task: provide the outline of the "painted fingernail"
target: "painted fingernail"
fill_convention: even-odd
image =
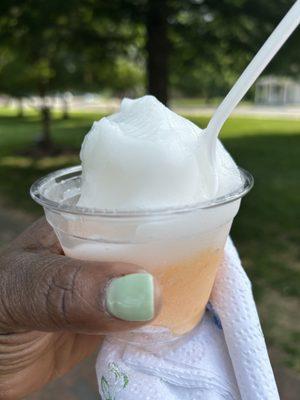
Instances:
[[[154,283],[152,275],[147,273],[136,273],[113,279],[108,286],[106,293],[106,306],[109,313],[120,319],[128,321],[146,321],[151,320],[154,316]]]

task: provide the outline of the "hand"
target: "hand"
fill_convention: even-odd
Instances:
[[[126,321],[114,317],[106,311],[105,298],[108,284],[115,278],[141,271],[139,267],[127,264],[91,262],[77,260],[65,257],[53,231],[43,217],[3,250],[0,256],[0,400],[16,400],[40,388],[51,380],[64,374],[84,358],[89,355],[101,344],[103,337],[99,333],[104,334],[110,332],[137,328],[146,323]],[[155,298],[155,311],[158,302]]]

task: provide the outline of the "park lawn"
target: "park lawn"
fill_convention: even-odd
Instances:
[[[300,121],[283,119],[262,119],[236,117],[229,119],[222,132],[222,141],[239,164],[253,173],[255,180],[255,187],[243,201],[240,212],[233,225],[232,235],[239,249],[243,262],[252,282],[269,348],[275,351],[280,360],[300,373],[300,324],[298,299],[300,295],[300,226]],[[21,155],[23,150],[30,147],[39,130],[38,118],[34,113],[24,118],[17,118],[9,111],[0,109],[0,196],[1,204],[13,209],[18,208],[40,216],[42,210],[30,198],[28,192],[30,184],[39,177],[53,170],[78,163],[78,152],[84,135],[90,127],[93,120],[99,119],[101,115],[75,113],[67,120],[61,120],[56,116],[53,123],[53,138],[58,145],[75,151],[72,153],[50,158],[35,159]],[[193,117],[193,121],[204,128],[208,118],[197,118]]]

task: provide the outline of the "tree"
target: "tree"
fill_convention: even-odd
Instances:
[[[172,67],[170,71],[171,86],[188,95],[200,95],[206,98],[225,95],[243,70],[293,3],[293,0],[284,0],[264,2],[263,7],[260,0],[224,0],[184,1],[178,0],[173,2],[173,16],[169,24],[169,33],[172,46],[170,61]],[[299,29],[288,42],[271,64],[267,71],[282,74],[292,74],[292,70],[299,71],[300,65],[300,56],[297,50],[300,38]]]
[[[51,117],[49,104],[46,99],[47,94],[54,89],[55,82],[60,74],[65,75],[67,71],[65,63],[59,63],[63,42],[64,32],[59,25],[60,9],[57,2],[46,2],[42,1],[38,2],[29,1],[23,2],[4,0],[1,4],[2,11],[0,21],[1,39],[1,43],[4,43],[4,51],[9,48],[9,57],[3,57],[2,67],[0,70],[0,87],[1,91],[16,97],[20,92],[22,96],[32,94],[38,94],[40,98],[40,102],[39,106],[42,125],[42,131],[38,143],[41,148],[48,150],[53,146],[50,133],[50,121]],[[55,69],[54,64],[59,64],[59,68]]]
[[[147,69],[147,87],[149,92],[165,103],[168,101],[168,87],[190,94],[196,94],[208,97],[225,94],[237,77],[245,67],[292,4],[294,0],[273,0],[264,3],[263,8],[260,0],[114,0],[112,18],[118,21],[130,20],[133,27],[139,26],[144,31],[144,39],[143,46],[138,49],[145,56]],[[277,62],[280,58],[286,61],[286,57],[280,56],[272,63],[270,70],[279,71],[295,69],[299,62],[299,52],[293,57],[291,53],[286,51],[289,60],[293,59],[292,66],[283,68],[283,63]],[[297,49],[299,37],[298,31],[298,38],[294,37],[288,43],[291,48]]]
[[[107,87],[108,83],[105,79],[108,75],[113,80],[112,71],[117,68],[115,60],[125,52],[121,50],[133,39],[135,32],[128,25],[126,21],[116,27],[112,13],[112,7],[107,7],[106,1],[86,0],[70,0],[63,2],[56,0],[49,1],[43,0],[38,1],[30,0],[23,2],[15,0],[2,0],[0,8],[1,13],[0,22],[0,38],[4,49],[9,49],[10,57],[3,56],[5,60],[0,67],[0,91],[13,95],[22,89],[22,95],[35,93],[40,97],[39,107],[42,125],[42,130],[38,145],[47,151],[53,147],[50,131],[51,111],[47,95],[68,90],[87,91],[95,91],[102,87]],[[17,73],[18,66],[23,69]],[[4,82],[10,81],[10,85]]]
[[[169,87],[190,95],[201,95],[207,98],[225,93],[291,5],[294,0],[273,0],[264,3],[262,8],[260,0],[118,0],[110,2],[102,0],[34,1],[1,0],[0,9],[0,41],[12,55],[8,62],[0,64],[0,86],[10,93],[18,96],[15,90],[22,92],[38,93],[42,101],[41,113],[44,124],[43,134],[45,146],[49,146],[50,136],[46,134],[49,116],[46,94],[67,91],[94,91],[109,88],[117,94],[135,93],[135,82],[143,83],[142,69],[145,64],[148,91],[167,104]],[[271,65],[268,71],[299,75],[298,32]],[[21,65],[22,77],[14,71]]]
[[[147,35],[146,40],[147,62],[148,91],[164,103],[167,104],[168,100],[169,72],[169,57],[170,45],[168,31],[168,23],[169,9],[167,0],[151,0],[153,1],[148,1],[146,13],[146,31]]]
[[[29,76],[30,72],[27,67],[24,63],[20,56],[11,51],[11,49],[2,46],[0,49],[0,89],[3,93],[8,94],[12,96],[19,101],[19,105],[18,116],[21,117],[23,116],[23,98],[29,93],[31,89],[29,81]]]

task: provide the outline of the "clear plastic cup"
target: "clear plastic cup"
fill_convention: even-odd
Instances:
[[[66,255],[75,258],[84,260],[125,262],[135,264],[154,275],[159,285],[162,296],[162,308],[157,318],[145,327],[118,335],[121,340],[144,346],[171,343],[191,331],[199,322],[203,314],[211,292],[218,267],[222,258],[224,247],[233,220],[239,209],[241,198],[253,187],[253,178],[247,171],[240,169],[242,184],[236,191],[220,198],[183,207],[132,211],[104,210],[76,207],[81,187],[81,167],[77,166],[56,171],[37,181],[31,186],[31,195],[35,201],[43,206],[47,220],[54,230]]]

